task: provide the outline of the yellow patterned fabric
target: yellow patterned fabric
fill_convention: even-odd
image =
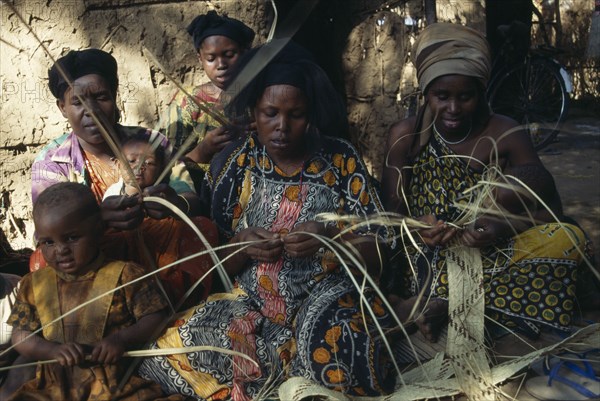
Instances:
[[[584,233],[577,227],[569,224],[553,223],[533,227],[511,238],[500,239],[492,246],[481,249],[484,279],[486,314],[509,327],[518,327],[528,334],[535,335],[540,324],[563,330],[568,329],[574,307],[575,288],[578,266],[583,262],[585,243]],[[453,203],[468,203],[474,194],[464,194],[481,179],[481,175],[468,166],[465,160],[454,155],[448,147],[433,136],[428,144],[422,151],[413,165],[408,197],[409,211],[413,218],[433,213],[439,219],[450,222],[458,220],[461,212]],[[448,282],[447,265],[448,249],[440,246],[431,249],[422,245],[421,249],[409,248],[408,257],[414,272],[407,268],[407,278],[410,292],[415,294],[424,287],[429,288],[434,297],[448,299]],[[433,282],[427,278],[432,272]]]
[[[81,314],[82,321],[87,322],[86,329],[78,332],[66,332],[70,336],[66,338],[62,319],[53,324],[49,324],[56,320],[62,315],[57,282],[57,271],[51,268],[40,270],[32,276],[34,296],[34,300],[43,329],[43,336],[48,340],[63,343],[74,341],[81,344],[94,344],[102,339],[106,320],[111,303],[113,294],[108,294],[80,310],[77,314]],[[87,299],[93,299],[115,288],[123,270],[125,262],[112,262],[107,264],[102,269],[92,268],[95,275],[90,291],[87,295]],[[101,257],[94,262],[99,268],[104,261]],[[68,317],[64,320],[73,320]]]
[[[105,365],[94,365],[87,363],[70,367],[56,364],[40,365],[36,373],[36,378],[28,382],[11,397],[10,401],[23,400],[56,401],[54,400],[93,401],[116,400],[131,401],[145,400],[152,401],[161,399],[182,400],[184,396],[172,396],[168,398],[160,398],[163,394],[159,385],[132,375],[121,391],[117,391],[117,387],[128,367],[129,360],[123,358],[117,364]],[[46,280],[45,285],[56,287],[56,292],[50,291],[46,293],[55,293],[59,298],[55,303],[59,313],[64,313],[86,301],[93,293],[96,280],[103,280],[102,270],[106,267],[112,270],[108,275],[114,277],[113,273],[120,273],[112,287],[134,280],[145,273],[143,268],[135,264],[121,262],[117,270],[99,259],[99,268],[82,276],[73,276],[57,272],[53,275],[48,275],[45,269],[30,273],[22,279],[20,289],[8,323],[15,328],[31,331],[39,329],[49,316],[39,317],[43,314],[37,309],[34,284],[39,285],[41,281],[33,279],[33,276],[52,276],[52,280]],[[167,308],[166,302],[150,278],[129,285],[113,293],[105,325],[101,331],[104,337],[131,325],[144,316]],[[92,317],[84,308],[63,318],[62,324],[66,341],[85,338],[88,328],[93,327],[93,336],[97,335],[96,322],[83,320]],[[92,338],[80,342],[92,345],[97,339]],[[99,287],[104,287],[104,283],[98,283]]]

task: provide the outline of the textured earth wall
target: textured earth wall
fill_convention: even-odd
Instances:
[[[3,3],[0,7],[0,122],[0,224],[14,248],[32,247],[32,232],[29,169],[35,156],[48,141],[66,131],[68,127],[47,87],[47,71],[53,61],[29,30],[33,30],[55,59],[71,50],[96,46],[112,53],[119,63],[120,95],[118,102],[124,124],[154,127],[176,87],[144,53],[143,48],[149,49],[177,80],[188,86],[206,80],[184,27],[197,15],[213,9],[244,21],[257,31],[256,45],[266,39],[273,15],[269,1],[261,0],[14,0],[12,4],[27,22],[23,24],[11,9]],[[329,70],[334,82],[342,82],[340,90],[345,91],[351,128],[350,137],[362,153],[373,175],[379,179],[385,155],[385,140],[389,126],[407,115],[413,102],[416,83],[408,52],[423,22],[424,11],[420,0],[396,1],[372,0],[322,0],[311,15],[315,28],[309,40],[317,47],[328,41],[334,41],[331,63],[340,65]],[[594,0],[560,0],[563,35],[557,39],[561,47],[571,50],[562,60],[572,72],[577,96],[599,97],[598,64],[580,58],[586,45]],[[485,31],[485,0],[437,0],[438,20],[460,23]],[[286,11],[305,0],[277,0],[282,20]],[[549,5],[553,0],[533,0],[545,13],[556,12]],[[316,24],[314,13],[320,13]]]
[[[0,47],[2,91],[1,95],[0,158],[2,165],[0,180],[1,222],[3,230],[15,248],[30,247],[33,229],[31,221],[30,178],[29,170],[35,156],[48,141],[67,131],[68,127],[47,87],[47,71],[53,61],[28,29],[32,29],[55,59],[73,49],[96,47],[112,53],[118,62],[120,83],[118,104],[121,111],[121,122],[127,125],[143,125],[153,127],[160,113],[177,88],[143,52],[144,47],[150,50],[175,78],[186,85],[203,82],[205,77],[199,65],[191,40],[185,29],[195,16],[213,9],[244,21],[258,32],[257,43],[266,37],[268,14],[265,1],[119,1],[65,0],[35,1],[25,0],[12,3],[28,24],[22,23],[14,12],[5,5],[1,6],[1,38]]]

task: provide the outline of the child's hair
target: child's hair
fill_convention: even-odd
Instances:
[[[76,200],[77,208],[84,211],[89,215],[100,214],[100,208],[92,191],[88,186],[73,182],[62,182],[53,185],[44,190],[38,197],[33,206],[33,215],[34,220],[40,211],[48,212],[48,208],[65,207],[66,204],[73,205],[73,203],[69,204],[68,200]]]
[[[145,131],[140,131],[135,134],[124,139],[121,145],[122,150],[126,144],[135,142],[138,143],[143,143],[150,144],[150,138]],[[154,150],[154,156],[163,167],[166,161],[166,157],[165,148],[159,145]]]

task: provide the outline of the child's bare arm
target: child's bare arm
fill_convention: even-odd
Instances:
[[[93,350],[91,356],[91,361],[107,364],[112,364],[118,361],[122,356],[125,351],[142,345],[148,341],[150,337],[164,320],[167,312],[161,311],[146,315],[141,318],[134,324],[110,335],[105,338],[96,345]]]
[[[17,351],[22,355],[31,360],[51,360],[56,359],[62,366],[72,366],[81,363],[84,359],[84,348],[79,344],[73,343],[61,344],[49,341],[38,335],[33,335],[29,337],[32,333],[26,330],[14,328],[11,340]]]

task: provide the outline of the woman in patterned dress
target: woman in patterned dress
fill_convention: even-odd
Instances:
[[[160,383],[166,392],[179,392],[205,400],[249,400],[273,388],[290,376],[302,376],[333,389],[351,394],[377,395],[391,390],[387,354],[377,338],[381,335],[374,326],[375,320],[385,327],[390,319],[378,297],[368,288],[362,291],[364,305],[352,282],[352,273],[346,270],[321,239],[350,245],[374,278],[385,263],[386,241],[391,240],[391,231],[367,223],[341,234],[342,224],[322,222],[317,215],[323,213],[353,217],[368,223],[369,216],[382,211],[378,196],[370,184],[367,170],[353,146],[344,140],[328,137],[324,133],[337,134],[346,124],[344,107],[322,70],[293,45],[284,49],[233,101],[230,108],[237,114],[252,112],[258,132],[235,141],[215,157],[207,176],[213,218],[230,247],[221,251],[224,268],[236,279],[232,292],[212,295],[206,302],[178,317],[152,347],[159,348],[178,346],[209,345],[239,352],[253,360],[214,351],[146,359],[139,370],[142,375]],[[374,313],[360,311],[369,304]]]
[[[427,27],[420,35],[414,47],[414,60],[425,103],[418,115],[399,122],[392,127],[388,140],[388,154],[383,177],[383,200],[387,210],[416,218],[432,226],[419,231],[419,247],[408,246],[405,270],[409,292],[402,299],[394,294],[391,298],[401,319],[406,318],[420,293],[431,297],[425,316],[416,323],[429,340],[435,341],[443,319],[438,318],[447,315],[448,282],[446,267],[446,248],[456,243],[481,249],[484,277],[486,311],[491,320],[534,337],[538,335],[542,326],[568,331],[575,304],[575,285],[578,265],[583,261],[585,240],[582,231],[574,225],[557,223],[547,209],[526,196],[509,189],[495,189],[495,200],[506,214],[528,216],[528,219],[495,218],[489,214],[481,214],[473,224],[463,227],[453,225],[460,217],[466,206],[478,192],[466,192],[481,180],[485,171],[495,167],[515,177],[537,193],[556,216],[562,216],[561,203],[552,178],[537,155],[526,132],[517,128],[517,121],[489,112],[484,93],[490,70],[489,50],[485,38],[475,30],[460,25],[439,23]],[[497,329],[499,324],[488,326]]]

